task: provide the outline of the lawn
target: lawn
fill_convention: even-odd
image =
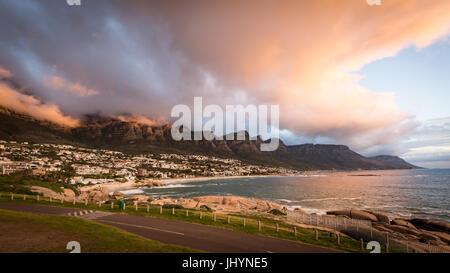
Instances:
[[[67,243],[71,241],[76,241],[80,243],[82,253],[174,253],[199,252],[189,248],[157,242],[131,233],[126,232],[120,229],[79,218],[63,216],[41,215],[5,210],[0,210],[0,253],[19,253],[34,252],[67,253],[71,251],[66,249]]]

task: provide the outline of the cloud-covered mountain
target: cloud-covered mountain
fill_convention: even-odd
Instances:
[[[67,127],[61,127],[55,124],[40,121],[4,108],[0,108],[0,139],[26,141],[41,143],[53,143],[119,150],[130,153],[193,153],[213,155],[231,158],[235,158],[259,164],[288,167],[303,170],[345,170],[366,169],[370,170],[379,169],[408,169],[414,167],[394,162],[387,162],[367,158],[351,150],[347,146],[339,145],[318,145],[310,144],[287,146],[280,140],[280,146],[275,152],[260,152],[260,146],[264,141],[259,137],[255,140],[250,140],[249,135],[245,131],[245,140],[181,141],[174,141],[171,136],[171,125],[144,124],[132,119],[126,120],[115,118],[92,115],[87,116],[81,120],[79,125],[73,128]],[[238,139],[235,132],[234,139]]]

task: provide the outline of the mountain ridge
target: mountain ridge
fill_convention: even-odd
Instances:
[[[412,164],[397,156],[387,155],[380,155],[376,156],[370,157],[372,159],[388,163],[407,166],[412,168],[417,169],[422,168]]]
[[[30,141],[38,143],[46,143],[67,144],[86,147],[108,149],[137,154],[148,153],[178,153],[183,154],[192,153],[234,158],[258,164],[294,168],[300,170],[348,170],[365,169],[369,170],[384,169],[411,169],[417,166],[399,161],[389,162],[365,157],[351,150],[348,146],[342,145],[309,144],[291,145],[286,145],[280,140],[278,150],[271,152],[260,152],[260,145],[269,140],[263,141],[259,136],[255,140],[251,140],[248,132],[244,132],[245,140],[235,140],[238,133],[234,133],[234,140],[226,140],[225,135],[223,140],[189,140],[176,141],[171,138],[171,124],[153,125],[144,124],[134,121],[126,121],[111,117],[102,117],[98,115],[87,115],[77,128],[68,128],[37,120],[31,117],[3,108],[0,112],[0,138],[7,140]]]

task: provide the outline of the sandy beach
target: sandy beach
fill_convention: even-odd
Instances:
[[[134,181],[122,182],[115,182],[93,185],[86,186],[82,186],[79,190],[83,192],[95,190],[100,190],[106,192],[111,192],[135,188],[140,187],[146,187],[146,183],[158,182],[165,184],[184,183],[197,181],[216,180],[229,179],[250,178],[273,177],[282,177],[283,175],[257,175],[253,176],[228,176],[206,177],[180,178],[156,179],[148,179],[144,181],[138,182]]]
[[[79,190],[81,192],[86,192],[94,190],[98,190],[111,192],[119,190],[134,188],[136,183],[137,182],[131,181],[127,181],[129,182],[115,182],[100,184],[85,186],[80,187]]]

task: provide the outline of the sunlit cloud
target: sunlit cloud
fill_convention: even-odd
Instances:
[[[64,79],[60,77],[56,76],[52,76],[50,77],[45,77],[44,80],[44,85],[53,89],[54,90],[58,90],[70,92],[72,94],[76,96],[85,97],[101,94],[98,90],[90,89],[77,82],[75,83],[71,83]]]
[[[0,68],[0,79],[4,78],[8,78],[12,77],[12,73],[9,71],[1,67]]]
[[[48,121],[63,126],[74,127],[79,125],[78,120],[66,115],[62,114],[58,106],[54,104],[41,102],[40,100],[30,95],[24,94],[13,88],[4,82],[0,82],[0,105],[16,112],[29,115],[41,120]],[[10,73],[1,73],[8,79],[13,75]],[[0,66],[0,71],[9,71],[1,67]]]

